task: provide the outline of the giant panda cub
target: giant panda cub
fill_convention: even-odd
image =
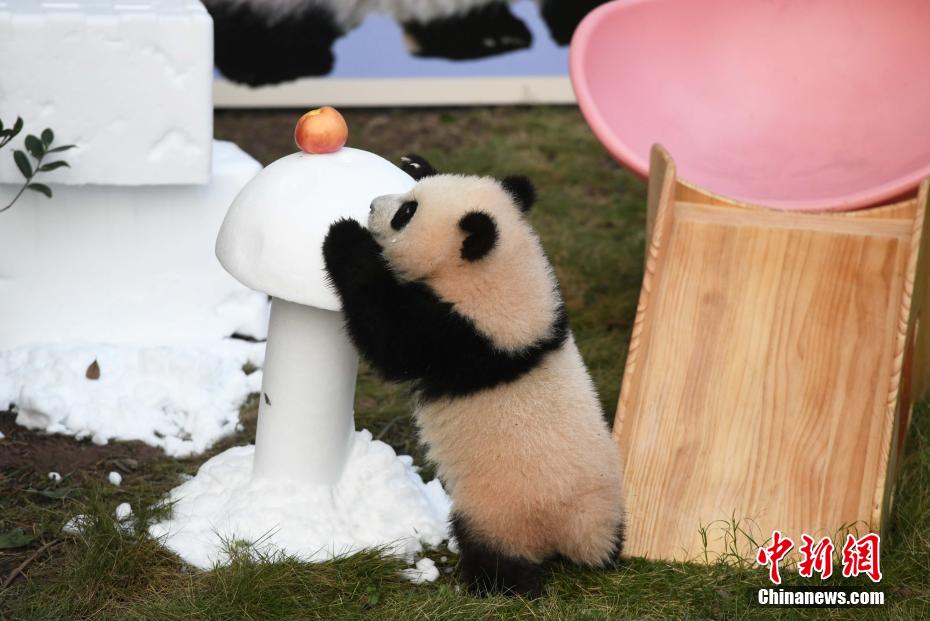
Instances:
[[[537,596],[542,593],[545,560],[558,557],[588,567],[613,566],[624,541],[624,511],[619,454],[603,416],[595,389],[574,341],[554,273],[525,214],[535,201],[535,190],[525,177],[494,178],[439,174],[423,159],[408,155],[403,168],[420,180],[409,193],[379,197],[372,201],[367,230],[353,219],[333,223],[323,244],[326,271],[342,302],[348,335],[364,357],[387,380],[413,382],[417,401],[415,415],[422,438],[452,499],[452,528],[460,546],[460,576],[475,593],[503,592]]]

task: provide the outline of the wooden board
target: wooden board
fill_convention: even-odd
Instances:
[[[905,378],[906,398],[901,396],[902,372],[924,364],[913,328],[924,304],[911,304],[924,234],[927,182],[917,198],[886,207],[845,214],[804,214],[776,211],[732,202],[676,180],[672,161],[659,147],[654,151],[649,206],[652,229],[643,285],[617,412],[615,434],[624,457],[629,519],[628,555],[681,560],[711,560],[735,547],[751,554],[749,536],[733,536],[732,520],[760,543],[776,528],[798,540],[801,533],[832,536],[853,524],[860,531],[879,528],[887,512],[899,443],[915,393],[926,388],[921,372]],[[918,286],[918,301],[926,298],[924,286]]]

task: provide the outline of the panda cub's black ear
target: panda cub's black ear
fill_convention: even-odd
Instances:
[[[438,171],[426,160],[422,157],[416,154],[408,154],[400,157],[401,163],[400,168],[415,180],[418,181],[423,178],[438,174]]]
[[[474,211],[467,214],[460,219],[459,226],[466,234],[461,247],[461,257],[468,261],[477,261],[487,255],[495,246],[498,238],[497,226],[491,216],[483,212]]]
[[[526,176],[506,176],[501,181],[503,188],[512,195],[516,203],[523,212],[527,212],[532,207],[536,200],[536,191],[532,183]]]

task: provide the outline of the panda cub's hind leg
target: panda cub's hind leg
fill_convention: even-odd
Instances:
[[[559,538],[558,552],[561,556],[579,566],[597,569],[613,569],[618,565],[625,541],[625,521],[621,512],[612,510],[609,505],[597,507],[602,502],[600,494],[578,500],[578,507],[587,505],[588,511],[566,511]]]
[[[536,598],[542,595],[545,579],[543,564],[531,560],[506,555],[496,551],[468,528],[461,516],[454,515],[452,521],[452,531],[457,540],[460,552],[459,567],[459,576],[470,592],[479,595],[503,594],[520,595],[530,598]]]

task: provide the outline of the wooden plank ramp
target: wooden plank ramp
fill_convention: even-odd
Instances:
[[[629,518],[627,555],[664,559],[710,561],[731,552],[754,557],[753,541],[763,543],[775,528],[799,542],[801,533],[835,536],[845,530],[878,531],[887,516],[900,449],[915,398],[926,390],[930,345],[919,334],[919,317],[929,312],[926,262],[928,181],[923,183],[918,196],[886,206],[853,212],[813,214],[777,211],[727,200],[677,179],[672,158],[658,145],[652,152],[646,268],[613,430],[623,455]]]

